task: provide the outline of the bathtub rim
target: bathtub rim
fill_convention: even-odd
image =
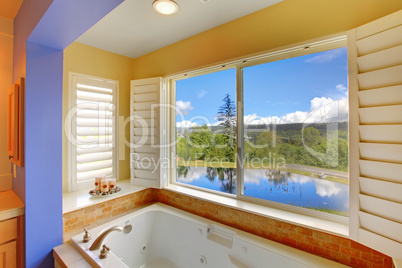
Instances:
[[[125,215],[121,216],[90,229],[89,230],[94,240],[100,232],[113,225],[124,225],[124,222],[131,218],[145,213],[154,211],[167,213],[201,225],[206,226],[213,224],[222,228],[225,228],[235,233],[235,237],[240,240],[250,243],[292,260],[313,267],[347,267],[347,266],[325,258],[273,241],[235,228],[191,213],[159,202],[146,205],[138,208]],[[83,249],[76,240],[83,236],[83,232],[70,238],[70,241],[73,246],[86,260],[92,264],[95,264],[94,259],[90,258],[87,252],[88,250]],[[112,252],[110,257],[118,259]],[[84,244],[88,247],[92,244],[91,242]]]

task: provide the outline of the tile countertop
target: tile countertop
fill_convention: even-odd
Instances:
[[[10,190],[6,191],[0,192],[0,221],[19,216],[24,214],[24,205],[20,199],[18,197],[12,190]]]
[[[129,179],[124,180],[117,181],[117,185],[123,189],[119,192],[105,197],[92,197],[89,193],[90,189],[79,190],[75,192],[63,193],[63,214],[93,205],[107,201],[116,198],[146,189],[146,187],[135,186],[131,184]]]

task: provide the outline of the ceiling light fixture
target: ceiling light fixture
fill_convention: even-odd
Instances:
[[[153,4],[153,9],[157,12],[163,15],[171,15],[177,13],[179,9],[179,6],[174,1],[170,0],[155,0]]]

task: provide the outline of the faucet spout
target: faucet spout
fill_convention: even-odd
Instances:
[[[104,231],[98,236],[90,247],[89,250],[91,251],[96,250],[100,248],[102,244],[104,239],[105,239],[108,234],[114,231],[118,231],[119,232],[123,231],[123,227],[118,226],[114,226]]]

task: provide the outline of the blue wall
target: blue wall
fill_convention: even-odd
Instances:
[[[25,168],[26,184],[25,192],[26,244],[26,261],[27,267],[53,267],[53,260],[50,251],[53,246],[61,244],[63,240],[62,199],[61,173],[62,169],[62,117],[63,51],[27,42],[27,52],[26,65],[27,69],[26,82],[26,130],[26,164]]]
[[[26,42],[29,36],[48,8],[53,0],[43,0],[39,1],[35,0],[24,0],[20,9],[14,20],[14,31],[13,54],[13,82],[17,81],[21,77],[26,77]],[[13,180],[13,190],[25,205],[25,167],[17,167],[17,176]],[[26,157],[24,162],[27,161]]]
[[[53,267],[52,248],[62,243],[63,232],[62,209],[62,122],[63,50],[77,38],[124,0],[24,0],[20,10],[14,22],[14,54],[13,79],[26,76],[25,127],[25,167],[17,169],[17,177],[13,183],[13,189],[25,204],[25,260],[27,268],[42,267]]]

